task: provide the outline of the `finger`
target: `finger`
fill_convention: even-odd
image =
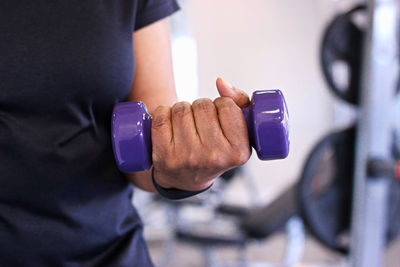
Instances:
[[[218,113],[219,122],[221,126],[224,135],[231,145],[237,148],[241,149],[248,148],[249,144],[247,126],[244,117],[240,108],[235,104],[231,98],[225,97],[220,97],[215,99],[214,103]]]
[[[193,102],[192,106],[196,127],[198,133],[201,141],[203,145],[214,145],[222,136],[221,126],[220,126],[219,122],[216,108],[213,102],[209,99],[203,98],[204,99],[199,99]]]
[[[171,112],[169,107],[165,106],[158,106],[154,111],[152,115],[152,121],[151,134],[153,149],[153,161],[157,161],[158,158],[168,154],[168,150],[173,146],[173,137],[171,119]]]
[[[172,107],[171,111],[173,135],[174,142],[175,146],[186,145],[193,146],[199,139],[196,129],[195,122],[193,116],[192,109],[190,103],[186,102],[178,102]]]
[[[221,97],[228,97],[230,98],[241,108],[247,107],[250,103],[249,96],[244,92],[234,87],[227,82],[221,78],[217,78],[216,85],[219,93]]]

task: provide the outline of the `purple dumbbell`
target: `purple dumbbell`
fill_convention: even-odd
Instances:
[[[251,146],[255,148],[258,156],[261,160],[283,159],[287,157],[289,150],[289,137],[288,116],[286,104],[283,95],[280,90],[264,90],[254,92],[252,97],[251,104],[246,108],[242,109],[247,125],[250,142]],[[140,102],[126,102],[117,104],[114,108],[112,116],[112,142],[116,161],[120,170],[124,172],[134,172],[147,170],[152,166],[152,155],[151,129],[152,117],[148,114],[144,103]]]

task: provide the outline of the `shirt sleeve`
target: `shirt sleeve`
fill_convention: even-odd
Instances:
[[[140,29],[150,24],[166,17],[170,15],[180,9],[176,1],[177,0],[139,0],[138,3],[137,11],[134,30]]]

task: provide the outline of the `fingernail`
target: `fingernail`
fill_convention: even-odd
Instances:
[[[222,82],[224,86],[225,86],[231,89],[235,89],[234,88],[232,85],[222,78],[218,78],[221,79]]]

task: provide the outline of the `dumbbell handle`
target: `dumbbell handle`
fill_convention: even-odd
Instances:
[[[251,104],[247,107],[242,109],[243,114],[247,124],[249,140],[252,147],[254,147],[259,158],[263,160],[281,159],[287,157],[289,150],[289,140],[288,115],[285,101],[282,93],[278,90],[264,90],[262,91],[255,91],[252,96]],[[151,129],[152,117],[147,113],[145,104],[141,102],[126,102],[117,104],[114,108],[112,118],[112,140],[115,158],[119,169],[124,172],[130,172],[143,171],[149,169],[152,164],[152,156]]]

